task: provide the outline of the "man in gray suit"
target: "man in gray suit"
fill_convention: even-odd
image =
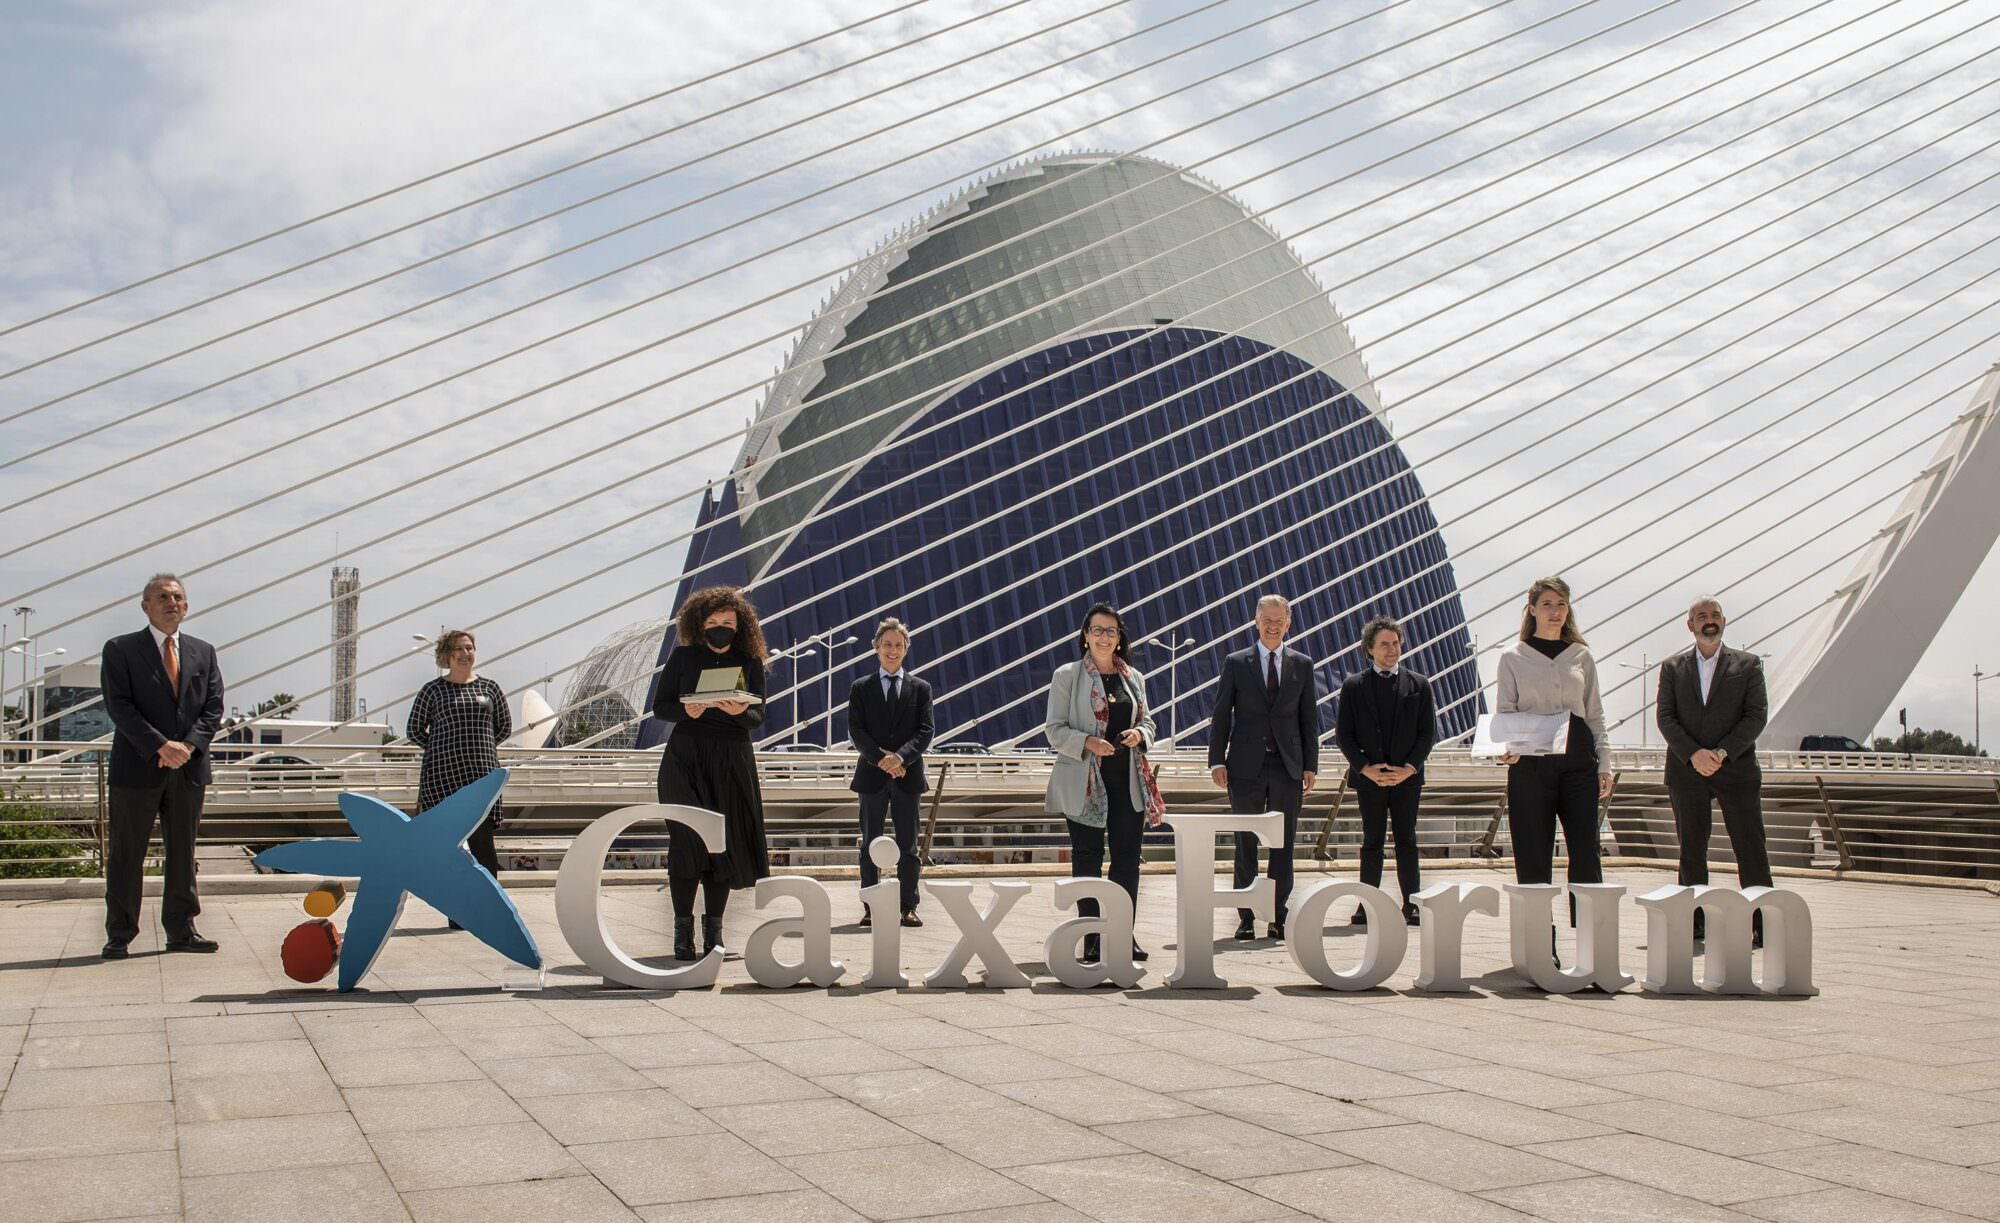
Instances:
[[[1227,791],[1232,813],[1253,814],[1280,811],[1285,815],[1283,843],[1270,849],[1268,873],[1276,885],[1276,920],[1268,932],[1271,938],[1284,937],[1284,919],[1293,881],[1293,857],[1302,798],[1312,790],[1319,765],[1319,690],[1311,658],[1284,645],[1290,624],[1289,604],[1281,595],[1269,594],[1260,597],[1256,610],[1257,644],[1224,658],[1210,730],[1209,763],[1214,783]],[[1235,839],[1234,886],[1248,887],[1257,874],[1258,842],[1253,834],[1237,833]],[[1236,939],[1255,938],[1254,914],[1240,909]]]
[[[1657,723],[1667,745],[1665,776],[1680,845],[1678,881],[1685,886],[1709,883],[1707,855],[1713,822],[1712,805],[1719,801],[1742,887],[1772,886],[1761,807],[1761,772],[1755,756],[1755,741],[1768,719],[1768,697],[1760,658],[1753,653],[1732,649],[1721,643],[1726,619],[1717,600],[1705,596],[1691,604],[1687,625],[1695,640],[1693,648],[1662,662],[1657,695]],[[1703,916],[1696,912],[1695,936],[1703,936]],[[1762,945],[1760,928],[1752,945]]]

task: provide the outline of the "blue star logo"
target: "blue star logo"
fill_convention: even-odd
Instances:
[[[339,958],[338,990],[349,991],[371,969],[410,894],[422,899],[499,953],[528,968],[542,968],[541,955],[518,910],[494,876],[475,861],[463,843],[495,806],[509,773],[498,768],[457,791],[416,819],[374,797],[347,792],[339,794],[339,807],[359,840],[326,838],[306,840],[268,849],[255,857],[256,864],[285,872],[359,879]]]

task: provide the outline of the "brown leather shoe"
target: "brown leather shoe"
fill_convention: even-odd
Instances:
[[[922,927],[924,923],[914,910],[902,912],[900,920],[901,927]]]

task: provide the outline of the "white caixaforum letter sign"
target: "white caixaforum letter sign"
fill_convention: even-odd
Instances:
[[[1647,992],[1812,995],[1812,920],[1802,896],[1779,890],[1672,886],[1636,898],[1648,916]],[[632,960],[612,941],[601,915],[603,863],[613,841],[636,823],[669,820],[692,830],[713,853],[724,848],[723,817],[698,808],[650,803],[606,813],[577,836],[558,873],[556,903],[560,931],[586,967],[612,982],[642,989],[707,988],[716,982],[723,956],[715,950],[683,968],[655,969]],[[1401,967],[1409,935],[1398,904],[1380,888],[1340,879],[1295,891],[1287,915],[1286,949],[1305,975],[1330,990],[1357,991],[1379,987]],[[1244,831],[1271,845],[1282,836],[1282,814],[1174,816],[1178,963],[1166,984],[1179,989],[1226,989],[1214,966],[1215,910],[1248,908],[1262,921],[1274,920],[1274,883],[1263,875],[1242,889],[1216,887],[1215,837]],[[1549,947],[1560,886],[1508,884],[1509,932],[1514,971],[1548,993],[1570,993],[1593,985],[1612,994],[1633,982],[1618,966],[1621,885],[1571,884],[1579,919],[1574,967],[1559,968]],[[1045,937],[1042,949],[1050,974],[1065,986],[1134,988],[1145,973],[1131,961],[1134,916],[1129,895],[1108,879],[1078,878],[1057,881],[1052,902],[1059,913],[1095,898],[1101,914],[1063,919]],[[759,880],[755,894],[760,908],[785,898],[799,903],[798,915],[767,918],[745,940],[744,961],[752,980],[767,988],[834,985],[846,970],[831,954],[831,899],[822,883],[800,875]],[[988,988],[1020,988],[1032,984],[999,939],[999,927],[1032,886],[1021,882],[994,882],[986,908],[975,908],[972,883],[939,882],[924,885],[957,927],[959,938],[924,983],[928,988],[964,988],[972,961],[980,961]],[[1498,916],[1498,892],[1488,884],[1436,883],[1413,897],[1422,918],[1418,991],[1464,991],[1462,948],[1465,921],[1472,915]],[[885,919],[872,922],[868,988],[908,988],[900,958],[897,882],[886,878],[861,894]],[[1351,895],[1367,910],[1369,921],[1358,964],[1338,971],[1328,962],[1324,923],[1332,902]],[[1702,979],[1694,980],[1693,918],[1697,908],[1705,914],[1709,937]],[[1769,941],[1761,977],[1752,974],[1752,917],[1761,914]],[[878,868],[892,869],[900,851],[885,835],[867,847]],[[1096,964],[1079,963],[1079,946],[1092,933],[1099,936],[1102,959]],[[778,939],[799,935],[801,957],[789,964],[776,956]]]

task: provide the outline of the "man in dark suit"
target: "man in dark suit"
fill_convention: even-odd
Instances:
[[[1425,761],[1435,742],[1436,715],[1429,679],[1401,666],[1402,632],[1396,620],[1378,616],[1364,627],[1361,645],[1371,665],[1344,680],[1337,702],[1337,743],[1350,765],[1346,781],[1355,794],[1362,815],[1361,882],[1379,888],[1383,872],[1385,833],[1393,826],[1397,873],[1406,925],[1419,925],[1419,915],[1412,898],[1421,887],[1416,828]],[[1366,925],[1366,909],[1356,909],[1354,924]]]
[[[1679,883],[1698,886],[1709,882],[1707,855],[1713,822],[1712,803],[1720,803],[1742,887],[1772,886],[1761,808],[1761,772],[1755,756],[1755,742],[1768,718],[1768,698],[1761,660],[1753,653],[1731,649],[1721,642],[1726,620],[1718,601],[1704,597],[1692,604],[1686,624],[1695,639],[1694,647],[1662,662],[1657,695],[1657,723],[1667,746],[1665,776],[1680,845]],[[1703,915],[1696,912],[1695,938],[1703,937]],[[1759,922],[1753,945],[1761,945],[1761,912]]]
[[[1256,609],[1257,644],[1224,658],[1210,730],[1209,763],[1214,784],[1227,791],[1232,812],[1246,815],[1280,811],[1285,815],[1283,845],[1270,849],[1268,873],[1276,885],[1276,920],[1268,930],[1271,938],[1283,938],[1286,907],[1293,884],[1293,857],[1302,798],[1313,789],[1319,762],[1319,692],[1311,658],[1283,645],[1290,626],[1289,604],[1281,595],[1262,595]],[[1257,874],[1258,842],[1253,834],[1235,834],[1234,885],[1247,888]],[[1255,938],[1254,913],[1240,909],[1236,939]]]
[[[179,631],[189,607],[182,582],[169,573],[148,580],[140,601],[149,623],[146,629],[110,639],[103,647],[100,664],[103,701],[115,728],[108,770],[109,844],[106,868],[106,959],[123,959],[139,930],[146,851],[156,818],[161,825],[165,856],[161,917],[167,951],[214,952],[218,944],[202,936],[193,923],[201,908],[196,894],[195,847],[205,787],[211,779],[209,745],[223,718],[224,687],[213,646]]]
[[[861,831],[860,883],[864,889],[875,885],[880,875],[867,851],[870,843],[883,833],[886,815],[901,853],[898,864],[902,926],[921,927],[918,915],[920,861],[917,854],[919,801],[926,788],[923,754],[934,733],[930,685],[905,670],[910,633],[898,619],[888,618],[879,623],[874,639],[879,669],[856,680],[850,692],[848,710],[849,735],[859,754],[850,789],[859,795]],[[864,906],[862,925],[870,925],[873,914]]]

